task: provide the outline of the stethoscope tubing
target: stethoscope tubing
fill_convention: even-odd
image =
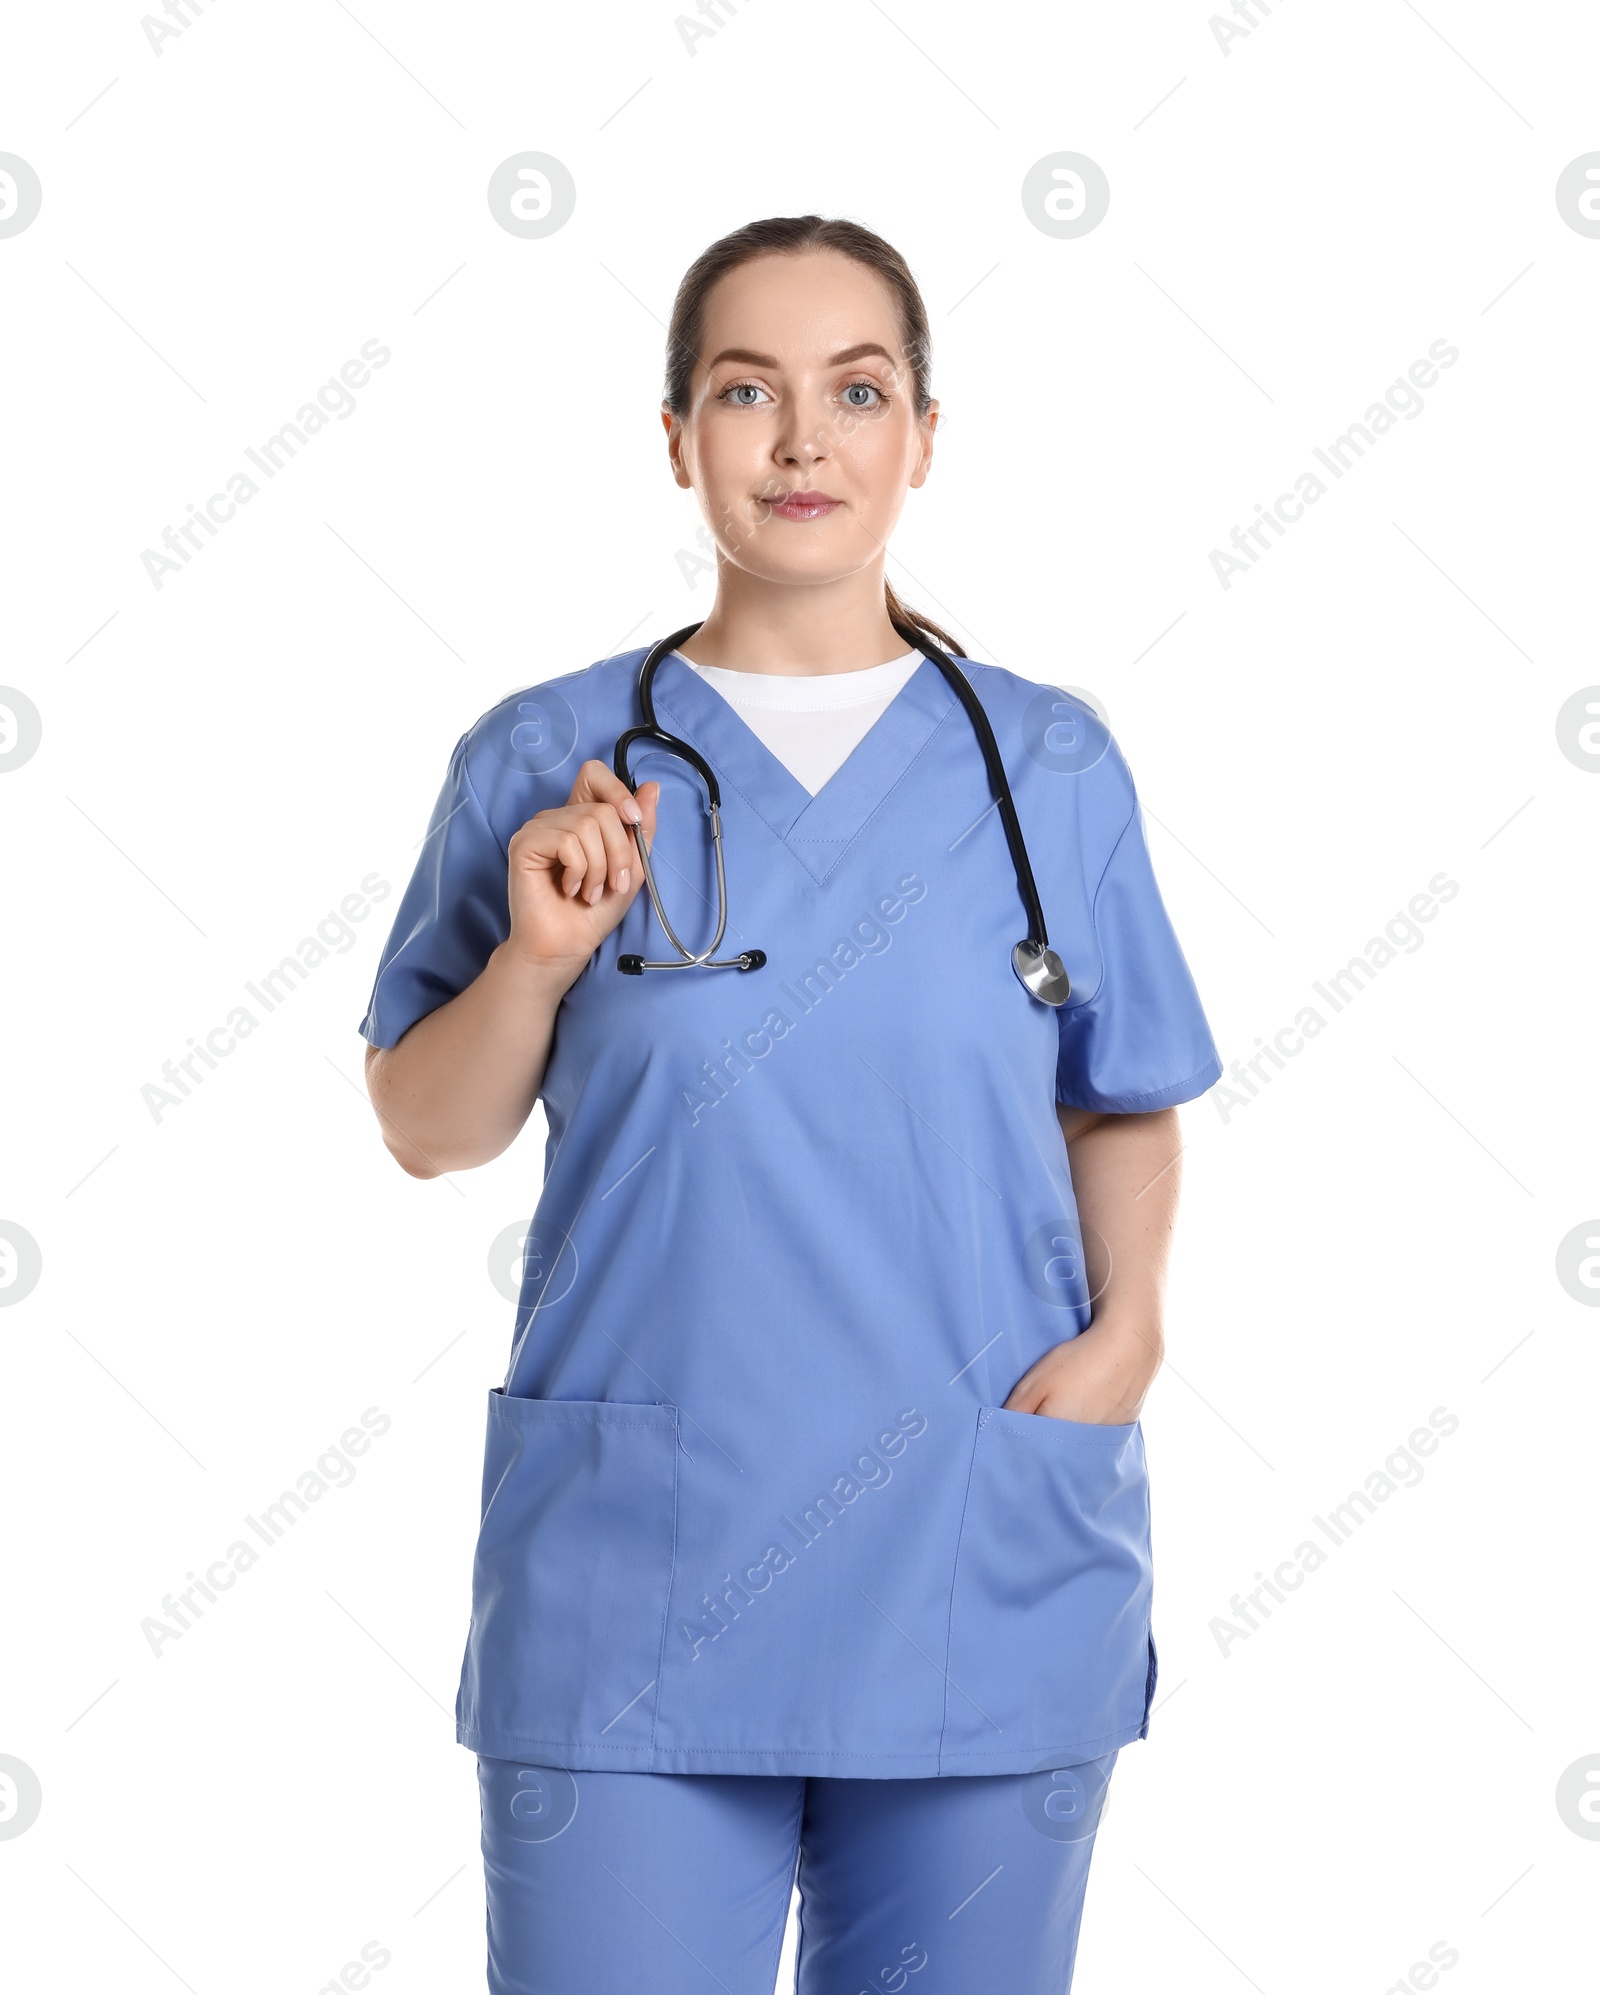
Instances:
[[[1040,951],[1050,946],[1043,910],[1008,778],[989,718],[970,681],[952,659],[912,626],[895,625],[898,633],[937,666],[963,705],[982,752],[992,798],[1000,814],[1013,864],[1017,886],[1028,920],[1028,942]]]
[[[669,942],[679,953],[679,961],[653,962],[632,955],[619,959],[619,967],[631,974],[658,968],[729,967],[751,969],[766,961],[762,951],[745,951],[736,959],[715,960],[727,924],[727,902],[720,815],[720,789],[713,767],[693,745],[659,725],[653,698],[654,677],[662,661],[702,627],[697,621],[653,644],[640,666],[637,694],[642,723],[618,736],[612,761],[617,777],[635,791],[628,760],[633,744],[644,739],[691,764],[705,785],[714,849],[719,909],[716,935],[706,951],[696,954],[685,949],[666,917],[639,825],[632,827],[652,904]],[[1044,912],[1006,770],[988,715],[969,679],[950,656],[915,626],[894,623],[898,634],[938,669],[960,701],[980,747],[993,804],[999,811],[1028,925],[1027,939],[1017,946],[1016,956],[1036,963],[1051,960],[1059,972],[1059,960],[1050,952]]]
[[[714,803],[709,808],[716,876],[719,915],[716,933],[705,951],[697,954],[689,951],[677,936],[668,919],[654,876],[641,825],[635,824],[631,827],[638,850],[645,881],[654,909],[669,942],[679,953],[678,960],[656,961],[640,960],[639,969],[711,967],[760,967],[755,963],[746,963],[745,956],[761,952],[744,952],[740,958],[717,963],[713,959],[725,933],[727,917],[727,901],[720,808]]]

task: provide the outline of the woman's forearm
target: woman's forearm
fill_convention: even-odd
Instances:
[[[524,1126],[542,1084],[559,1003],[572,981],[571,964],[531,964],[501,944],[471,985],[411,1027],[393,1048],[368,1050],[367,1085],[389,1151],[409,1174],[423,1179],[479,1165],[503,1153]]]
[[[1119,1424],[1134,1421],[1164,1356],[1163,1308],[1168,1249],[1177,1207],[1181,1137],[1176,1109],[1141,1115],[1093,1115],[1063,1108],[1060,1112],[1080,1222],[1092,1312],[1089,1328],[1045,1353],[1017,1383],[1006,1402],[1010,1408],[1096,1424]]]
[[[1079,1118],[1076,1129],[1062,1117],[1084,1247],[1095,1324],[1112,1323],[1150,1339],[1159,1362],[1168,1253],[1177,1212],[1182,1136],[1176,1108],[1153,1113]]]

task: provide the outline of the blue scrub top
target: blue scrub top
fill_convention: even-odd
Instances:
[[[458,1741],[477,1752],[586,1769],[886,1777],[1016,1773],[1095,1757],[1145,1734],[1154,1679],[1148,1491],[1140,1425],[1096,1426],[1003,1410],[1020,1374],[1092,1318],[1058,1102],[1114,1114],[1165,1109],[1211,1087],[1222,1066],[1153,875],[1130,771],[1104,725],[1079,702],[1002,669],[967,663],[1008,769],[1051,935],[1074,986],[1059,1012],[1028,996],[1010,966],[1027,921],[971,724],[935,665],[925,661],[826,786],[812,798],[715,690],[672,654],[656,675],[659,720],[707,756],[722,782],[730,952],[765,949],[764,969],[618,973],[618,954],[669,955],[643,892],[562,1000],[541,1093],[550,1132],[504,1384],[491,1388],[470,1626],[456,1710]],[[507,843],[527,818],[566,802],[577,768],[635,722],[639,649],[511,696],[458,741],[360,1030],[382,1048],[470,983],[508,932]],[[702,790],[682,761],[640,751],[634,776],[663,784],[653,862],[677,932],[700,949],[714,932],[715,888]]]

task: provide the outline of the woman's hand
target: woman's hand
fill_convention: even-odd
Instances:
[[[509,846],[508,888],[511,930],[505,949],[520,963],[543,969],[571,969],[571,983],[630,907],[644,877],[630,826],[637,823],[647,844],[653,840],[660,784],[644,783],[634,795],[606,764],[592,758],[581,765],[566,805],[537,813],[514,835]]]
[[[1146,1323],[1123,1323],[1109,1317],[1098,1319],[1076,1337],[1053,1347],[1022,1376],[1005,1403],[1007,1408],[1088,1424],[1114,1425],[1134,1422],[1163,1356],[1160,1332]]]

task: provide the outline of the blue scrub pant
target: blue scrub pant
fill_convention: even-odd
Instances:
[[[1094,1835],[1116,1755],[1029,1776],[863,1779],[579,1772],[478,1756],[487,1901],[488,1989],[496,1995],[772,1995],[795,1875],[801,1892],[797,1995],[969,1995],[988,1987],[1014,1995],[1062,1995],[1069,1990]]]

